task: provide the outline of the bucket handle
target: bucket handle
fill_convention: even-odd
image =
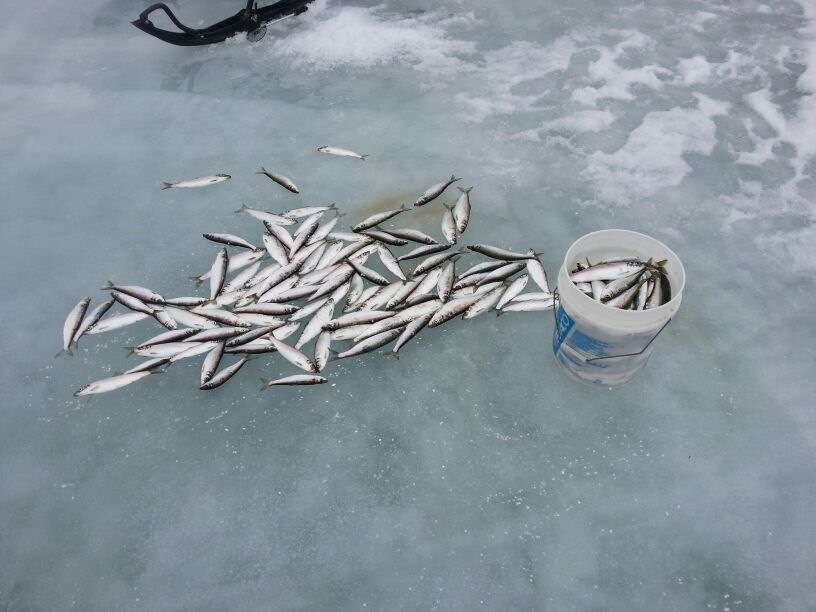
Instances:
[[[633,356],[639,355],[645,352],[654,341],[668,325],[672,320],[670,317],[664,324],[647,343],[641,350],[637,352],[617,355],[613,355],[597,357],[585,359],[585,362],[591,362],[609,359]],[[553,291],[554,305],[553,310],[556,329],[557,330],[559,326],[557,312],[560,305],[559,294],[556,287]]]

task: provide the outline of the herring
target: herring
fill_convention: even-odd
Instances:
[[[298,194],[299,190],[298,188],[291,179],[283,175],[272,173],[268,171],[262,166],[261,171],[255,173],[257,174],[261,174],[266,176],[292,193]]]
[[[63,325],[63,346],[62,350],[58,355],[64,353],[72,354],[70,350],[74,337],[80,326],[86,311],[91,301],[91,297],[85,297],[76,304],[69,313]]]
[[[163,182],[162,190],[173,188],[195,188],[219,183],[227,180],[231,178],[231,176],[223,173],[208,175],[191,179],[184,180],[173,182]]]
[[[108,392],[118,389],[142,379],[151,374],[151,371],[139,371],[115,376],[89,383],[79,388],[73,395],[77,397]]]
[[[399,209],[392,210],[374,214],[368,217],[351,228],[355,232],[360,232],[373,227],[410,209],[403,204]]]
[[[350,150],[333,146],[324,145],[317,148],[318,152],[332,155],[352,157],[363,161],[370,155],[366,154],[360,154]]]
[[[264,380],[264,388],[281,385],[307,385],[322,384],[327,382],[327,379],[321,376],[315,375],[294,375],[274,380]]]
[[[441,195],[449,185],[461,179],[452,174],[449,180],[436,184],[429,188],[414,202],[414,206],[423,206]]]

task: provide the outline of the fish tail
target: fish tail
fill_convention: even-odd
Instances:
[[[261,174],[268,175],[268,173],[264,167],[262,165],[261,169],[262,170],[255,173],[257,174]]]
[[[124,348],[128,351],[127,356],[128,357],[136,353],[136,347],[130,346],[126,346],[122,348]]]
[[[328,206],[328,210],[337,210],[337,207],[335,202],[333,202]]]
[[[163,185],[161,189],[163,190],[167,189],[172,188],[174,184],[169,182],[164,182],[163,180]]]
[[[196,283],[196,288],[200,287],[203,282],[200,278],[199,276],[192,276],[188,278]]]
[[[455,177],[454,173],[453,175],[452,173],[450,180],[450,182],[453,182],[461,180],[461,177]]]
[[[99,289],[102,290],[107,290],[112,289],[115,287],[115,283],[111,280],[107,280],[107,285]]]
[[[73,356],[73,352],[71,351],[69,346],[69,348],[68,349],[64,349],[60,350],[57,354],[55,354],[54,358],[57,358],[67,354],[68,355]]]
[[[245,203],[242,203],[241,208],[238,209],[233,212],[237,213],[240,213],[244,211],[248,208]]]
[[[472,190],[473,186],[464,188],[457,186],[457,190],[458,189],[463,193],[467,194],[468,193]]]
[[[260,390],[261,391],[271,388],[270,387],[268,383],[272,381],[272,379],[265,379],[261,377],[260,379],[262,383],[262,386]]]
[[[369,154],[361,154],[360,159],[362,160],[360,161],[365,161],[366,158],[369,157]]]
[[[402,203],[399,210],[404,211],[404,210],[408,210],[409,208],[406,204]]]
[[[503,315],[504,314],[504,310],[501,309],[497,309],[496,314],[497,317],[499,317]]]
[[[399,360],[399,355],[397,352],[391,351],[393,352],[388,352],[384,353],[384,356],[387,357],[395,358],[395,359]]]

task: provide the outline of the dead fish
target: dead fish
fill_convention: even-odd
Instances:
[[[138,312],[132,312],[107,318],[101,320],[87,330],[86,334],[91,335],[119,329],[141,320],[146,319],[148,315]]]
[[[293,243],[293,239],[290,233],[286,230],[284,226],[266,221],[264,221],[264,225],[268,233],[274,236],[280,243],[284,245],[287,250],[291,250]]]
[[[449,252],[445,253],[440,253],[429,257],[425,259],[413,270],[412,274],[413,276],[420,274],[429,270],[454,257],[461,255],[461,252]]]
[[[386,231],[393,236],[414,242],[429,245],[438,244],[438,241],[424,233],[418,230],[412,229],[397,229],[387,228]]]
[[[350,287],[346,300],[346,306],[350,306],[358,300],[362,294],[365,288],[365,282],[359,274],[352,275]]]
[[[347,259],[352,255],[372,242],[371,238],[365,237],[365,241],[354,242],[344,247],[339,251],[329,260],[328,265],[338,263]]]
[[[513,300],[516,296],[520,294],[526,286],[530,275],[524,274],[515,279],[504,291],[499,300],[497,306],[499,310],[506,304]]]
[[[65,321],[63,327],[63,348],[58,355],[65,353],[72,354],[70,348],[77,331],[79,329],[86,311],[91,301],[91,297],[85,297],[72,308]]]
[[[575,283],[590,282],[593,280],[613,280],[627,276],[638,272],[644,268],[644,263],[634,259],[604,263],[600,263],[569,274],[570,279]]]
[[[223,325],[238,327],[250,327],[251,325],[248,321],[236,315],[224,310],[213,308],[196,307],[191,312],[210,320]]]
[[[178,306],[185,306],[192,307],[202,305],[209,302],[209,298],[204,297],[182,296],[183,297],[167,298],[165,302],[167,305]]]
[[[415,319],[408,324],[402,332],[393,349],[393,353],[396,354],[403,346],[417,335],[421,330],[425,328],[433,317],[435,313],[431,312]]]
[[[485,255],[490,258],[511,261],[524,260],[532,258],[536,256],[534,252],[523,253],[518,253],[489,245],[479,244],[474,245],[468,245],[467,248],[475,252]]]
[[[212,377],[208,382],[200,386],[200,390],[212,390],[224,384],[239,371],[248,360],[249,358],[244,357],[234,364],[223,369]]]
[[[414,206],[423,206],[443,193],[446,188],[451,184],[462,179],[451,175],[450,180],[436,184],[428,189],[414,202]]]
[[[225,349],[225,343],[220,342],[208,353],[202,364],[200,376],[200,385],[206,384],[213,376],[217,370]]]
[[[231,175],[220,173],[218,174],[210,175],[174,182],[163,182],[162,190],[173,188],[195,188],[219,183],[227,180],[231,178]]]
[[[170,362],[169,358],[155,358],[146,361],[122,373],[123,374],[131,374],[139,372],[145,372],[149,371],[166,364]]]
[[[297,218],[310,216],[316,214],[321,214],[330,210],[336,210],[336,203],[330,203],[332,204],[321,206],[313,206],[301,207],[288,210],[284,213],[284,216]]]
[[[325,325],[331,321],[333,316],[335,305],[335,301],[330,298],[324,302],[305,326],[302,333],[295,346],[296,349],[299,349],[322,332]]]
[[[263,326],[249,331],[245,331],[240,335],[231,338],[226,341],[226,347],[234,347],[243,345],[263,337],[273,332],[276,328],[280,327],[284,324],[282,322],[279,324]]]
[[[131,349],[131,353],[146,357],[159,358],[171,358],[192,348],[198,347],[205,343],[193,342],[169,342],[142,347],[138,347]]]
[[[469,320],[493,308],[499,300],[504,292],[504,287],[499,287],[482,296],[470,306],[468,307],[463,316],[463,320]]]
[[[437,285],[437,293],[439,297],[443,302],[447,300],[451,293],[455,275],[455,262],[449,262],[442,271],[438,278]]]
[[[390,281],[375,271],[362,265],[357,263],[352,260],[348,260],[347,264],[353,268],[355,272],[370,282],[383,286],[388,285]]]
[[[393,235],[383,230],[375,229],[368,229],[370,230],[361,231],[362,234],[370,237],[380,242],[393,246],[402,246],[408,243],[408,240]]]
[[[222,248],[216,257],[213,265],[210,270],[210,299],[213,300],[218,296],[225,282],[227,271],[229,258],[226,248]]]
[[[115,300],[111,299],[99,305],[92,311],[84,317],[81,324],[74,334],[73,336],[72,343],[77,344],[79,340],[87,331],[90,328],[100,321],[105,314],[115,302]]]
[[[361,325],[373,323],[393,316],[395,313],[392,311],[367,310],[343,315],[335,319],[329,321],[323,325],[323,329],[329,331],[335,331],[345,327]]]
[[[230,281],[226,282],[222,289],[222,295],[230,293],[244,289],[260,268],[260,262],[258,261],[243,270],[232,279]]]
[[[115,300],[129,309],[135,312],[141,312],[149,315],[153,315],[155,309],[136,298],[127,294],[122,293],[118,291],[111,291],[110,295]]]
[[[370,155],[366,154],[360,154],[350,150],[342,148],[331,146],[324,146],[317,147],[317,152],[339,156],[343,156],[352,157],[363,161]]]
[[[332,333],[328,331],[324,331],[319,334],[315,343],[315,352],[314,363],[317,368],[318,372],[322,371],[329,361],[331,353],[331,349]]]
[[[142,379],[151,374],[150,370],[119,375],[96,381],[85,385],[79,388],[73,395],[77,397],[108,392],[118,389]]]
[[[543,292],[550,292],[550,289],[545,269],[538,258],[532,250],[528,250],[528,254],[534,255],[526,261],[527,270],[529,275],[540,288]]]
[[[546,300],[536,300],[516,302],[512,302],[504,306],[499,312],[499,314],[506,312],[522,312],[546,310],[552,309],[554,305],[554,297]]]
[[[457,280],[461,280],[468,276],[475,274],[489,272],[507,264],[503,261],[489,261],[477,264],[460,274]]]
[[[406,281],[385,304],[386,309],[391,309],[402,303],[408,296],[412,294],[424,279],[426,275],[419,275],[413,277],[411,281]]]
[[[449,245],[456,244],[458,236],[457,224],[453,216],[453,209],[446,204],[444,204],[445,210],[443,214],[441,225],[442,233]]]
[[[264,234],[262,237],[263,244],[270,256],[281,266],[285,266],[290,263],[288,250],[280,241],[277,237],[271,234]]]
[[[373,227],[408,210],[408,208],[404,204],[398,209],[377,213],[368,217],[363,221],[352,227],[353,232],[360,232]]]
[[[109,280],[105,290],[113,290],[135,297],[143,302],[163,304],[166,303],[165,298],[159,294],[151,290],[144,287],[133,285],[118,285]]]
[[[299,307],[292,304],[272,303],[260,303],[232,309],[234,314],[258,314],[274,316],[293,314],[298,311]]]
[[[333,231],[327,236],[329,239],[344,242],[351,242],[370,241],[370,237],[361,233],[337,231]]]
[[[319,226],[308,240],[307,243],[308,244],[324,240],[331,233],[338,222],[339,222],[340,216],[338,215]]]
[[[354,342],[360,342],[367,339],[389,330],[397,329],[405,327],[412,320],[399,315],[389,317],[373,324],[368,325],[366,329],[354,338]]]
[[[452,213],[455,220],[456,227],[459,234],[464,233],[468,224],[471,212],[471,206],[469,198],[469,193],[472,189],[472,187],[463,188],[459,187],[461,194],[454,206]]]
[[[282,357],[300,369],[314,373],[318,372],[316,365],[304,354],[295,348],[276,339],[274,335],[270,340]]]
[[[246,213],[255,218],[265,223],[269,223],[277,225],[286,226],[294,224],[298,222],[293,218],[288,217],[253,208],[247,207],[246,204],[242,203],[241,208],[235,211],[237,213]]]
[[[418,247],[397,258],[398,261],[404,261],[436,253],[447,250],[451,248],[451,244],[440,244],[436,244]]]
[[[222,340],[235,337],[245,333],[247,329],[240,327],[227,326],[223,327],[219,327],[202,330],[197,330],[196,333],[186,338],[187,342],[204,342],[218,340]]]
[[[270,380],[264,381],[264,388],[283,385],[309,385],[322,384],[327,382],[327,379],[321,376],[313,375],[294,375],[274,380]]]
[[[217,327],[217,323],[194,312],[171,306],[166,306],[165,309],[170,316],[177,322],[186,327],[191,327],[201,329],[213,328]]]
[[[251,250],[256,250],[257,247],[245,240],[235,235],[224,233],[206,233],[202,235],[206,239],[211,241],[228,245],[247,248]]]
[[[176,321],[167,313],[161,308],[158,308],[153,311],[152,315],[161,325],[170,330],[174,330],[178,328]]]
[[[401,334],[401,329],[394,329],[383,332],[357,344],[351,348],[336,355],[338,359],[358,355],[375,350],[394,340]]]
[[[406,280],[406,276],[402,270],[397,259],[385,245],[380,244],[378,247],[378,255],[383,265],[394,275],[402,280]]]
[[[473,304],[481,298],[478,296],[469,296],[451,300],[434,313],[428,324],[429,327],[434,327],[442,324],[468,309]]]
[[[185,328],[183,329],[171,330],[160,334],[141,343],[134,348],[139,349],[143,349],[151,346],[168,342],[174,342],[183,340],[199,332],[199,330],[194,328]]]
[[[510,301],[514,302],[533,301],[540,300],[545,301],[553,298],[553,294],[549,292],[531,292],[529,293],[525,293],[517,296]]]
[[[261,174],[266,176],[292,193],[298,194],[299,190],[292,180],[283,175],[271,173],[262,167],[261,171],[255,173],[257,174]]]
[[[230,273],[236,271],[256,262],[261,259],[266,255],[266,251],[262,249],[255,251],[243,251],[229,258],[226,273]],[[194,281],[199,285],[204,281],[211,278],[211,272],[209,271],[199,276],[190,278]]]

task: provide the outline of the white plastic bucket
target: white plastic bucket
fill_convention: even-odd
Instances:
[[[556,318],[553,340],[553,352],[558,363],[570,376],[582,382],[606,386],[617,386],[625,383],[644,367],[653,349],[653,341],[675,314],[680,306],[685,280],[685,271],[677,255],[663,243],[641,233],[625,230],[611,229],[586,234],[574,242],[567,252],[558,276]],[[624,310],[608,306],[581,292],[569,278],[569,271],[575,269],[577,264],[608,259],[629,257],[657,261],[666,260],[665,271],[671,290],[671,299],[661,306],[646,310]]]

